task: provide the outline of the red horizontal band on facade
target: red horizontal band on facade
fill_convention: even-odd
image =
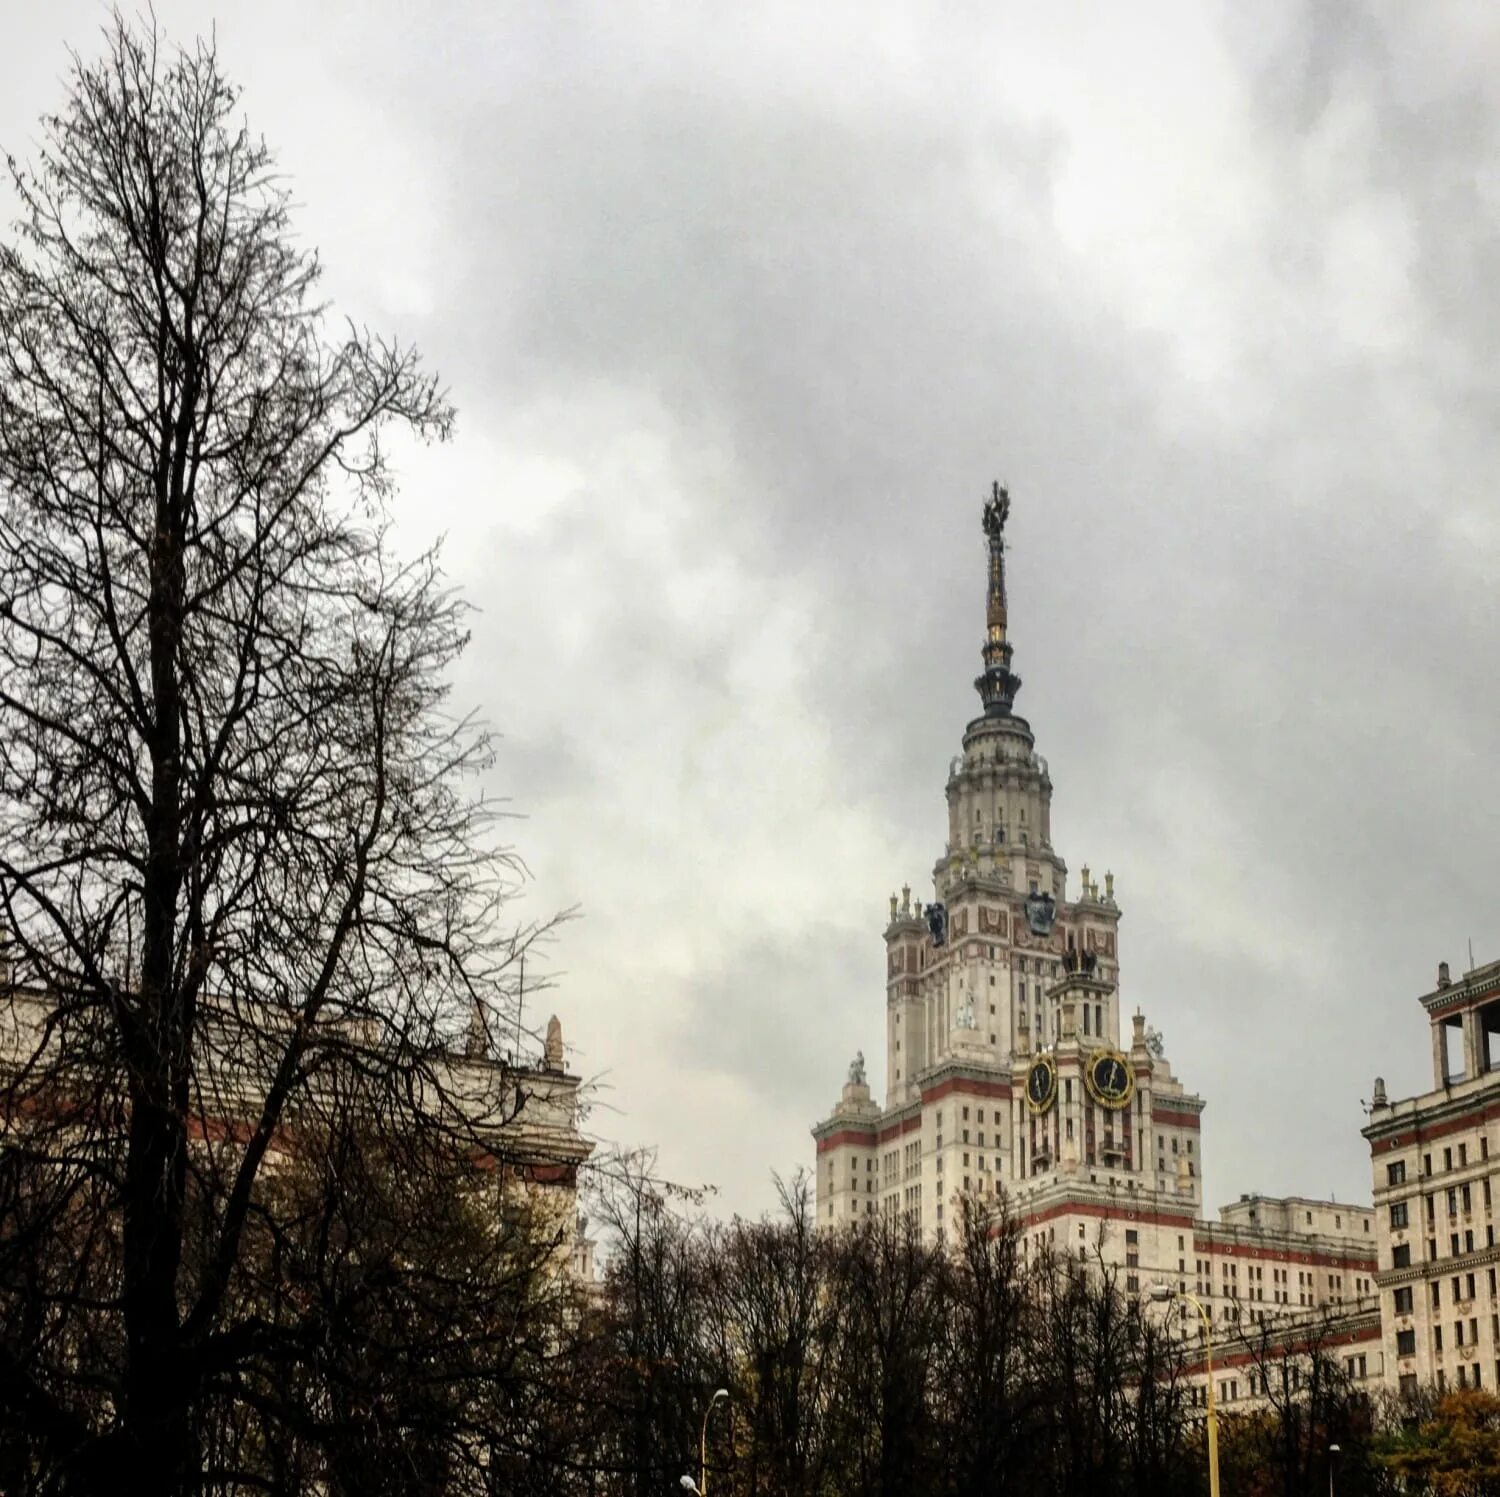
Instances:
[[[1152,1121],[1156,1124],[1197,1129],[1201,1128],[1201,1120],[1196,1113],[1182,1112],[1159,1106],[1152,1106]]]
[[[848,1144],[852,1144],[863,1147],[870,1147],[877,1141],[873,1126],[869,1128],[842,1128],[833,1133],[817,1139],[816,1152],[820,1154]]]
[[[904,1118],[897,1124],[888,1124],[874,1136],[874,1143],[889,1143],[893,1139],[900,1139],[902,1133],[915,1133],[922,1124],[921,1113],[917,1113],[909,1118]]]
[[[1061,1216],[1089,1216],[1109,1221],[1192,1229],[1195,1219],[1190,1215],[1182,1216],[1167,1212],[1111,1206],[1085,1201],[1066,1201],[1038,1212],[1027,1214],[1019,1219],[1023,1230],[1055,1219]]]
[[[1312,1251],[1293,1251],[1239,1242],[1220,1242],[1194,1234],[1194,1251],[1207,1257],[1231,1258],[1291,1264],[1307,1267],[1325,1267],[1375,1273],[1378,1261],[1373,1250],[1368,1257],[1346,1254],[1342,1256]]]
[[[1450,1117],[1426,1127],[1414,1125],[1390,1136],[1370,1141],[1372,1156],[1426,1141],[1439,1139],[1500,1118],[1500,1104],[1489,1098],[1475,1098],[1473,1105]]]
[[[1215,1376],[1224,1371],[1257,1364],[1264,1360],[1302,1354],[1317,1348],[1331,1351],[1350,1346],[1361,1346],[1381,1342],[1381,1326],[1377,1322],[1366,1327],[1332,1334],[1326,1337],[1285,1343],[1270,1338],[1264,1351],[1215,1352],[1213,1363]],[[1190,1377],[1204,1375],[1204,1363],[1199,1361],[1184,1365],[1184,1374]]]
[[[255,1128],[247,1122],[235,1122],[206,1117],[191,1116],[186,1119],[185,1130],[189,1140],[195,1142],[220,1142],[229,1141],[241,1145],[246,1144],[254,1134]],[[277,1129],[271,1141],[271,1148],[284,1147],[286,1143],[286,1129]]]
[[[1012,1094],[1012,1088],[1009,1082],[992,1082],[960,1077],[954,1077],[944,1081],[935,1087],[922,1091],[922,1103],[936,1102],[952,1094],[966,1095],[982,1098],[1009,1098]]]

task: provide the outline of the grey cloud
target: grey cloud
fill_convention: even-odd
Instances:
[[[349,131],[350,110],[372,111],[413,163],[435,215],[429,308],[401,320],[453,386],[463,418],[458,444],[422,471],[450,497],[450,566],[483,608],[460,690],[504,731],[495,781],[529,817],[516,833],[538,877],[529,902],[586,906],[557,949],[568,1034],[609,1077],[622,1135],[662,1142],[667,1168],[722,1181],[728,1206],[765,1201],[767,1171],[811,1157],[805,1124],[827,1107],[857,1044],[879,1076],[881,899],[906,878],[920,894],[944,833],[943,772],[974,703],[983,592],[976,509],[992,476],[1013,486],[1012,619],[1026,712],[1056,780],[1054,836],[1065,858],[1119,875],[1126,995],[1164,1029],[1178,1075],[1206,1095],[1209,1192],[1367,1190],[1357,1102],[1378,1070],[1398,1093],[1424,1085],[1425,1037],[1415,1003],[1438,957],[1495,954],[1496,710],[1494,333],[1494,90],[1447,10],[1318,5],[1131,17],[1160,53],[1152,80],[1111,65],[1077,77],[1093,25],[1005,6],[937,15],[910,9],[897,31],[800,10],[742,12],[722,36],[672,9],[511,5],[303,17],[307,54],[337,82],[325,119],[285,77],[281,13],[230,10],[223,41],[261,129],[311,163],[327,157],[397,233],[416,177]],[[1122,191],[1162,210],[1130,239],[1078,232],[1068,174],[1100,144],[1115,144]],[[1346,283],[1351,222],[1358,237],[1411,226],[1411,260],[1360,303]],[[1165,84],[1225,69],[1211,113],[1169,115],[1171,150],[1200,166],[1176,189],[1148,110],[1196,109]],[[323,237],[330,267],[369,258],[361,287],[380,284],[380,244],[346,243],[331,205]],[[1189,267],[1157,305],[1130,275],[1158,262]],[[29,54],[57,71],[58,39],[32,26]],[[1394,239],[1359,248],[1379,271],[1405,249]],[[80,5],[67,34],[86,45],[95,17]],[[402,515],[416,534],[427,514],[420,488]],[[1210,341],[1207,373],[1183,350]]]

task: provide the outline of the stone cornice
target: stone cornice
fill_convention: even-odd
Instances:
[[[1452,1006],[1462,1006],[1484,997],[1500,995],[1500,962],[1493,962],[1463,975],[1458,979],[1436,988],[1418,1000],[1430,1015]]]
[[[1473,1268],[1500,1263],[1500,1245],[1492,1247],[1487,1246],[1473,1252],[1435,1262],[1418,1262],[1406,1268],[1382,1270],[1375,1275],[1376,1283],[1381,1287],[1394,1286],[1467,1271]]]
[[[1361,1135],[1372,1144],[1372,1155],[1382,1145],[1386,1151],[1426,1138],[1436,1138],[1500,1115],[1500,1072],[1493,1072],[1443,1089],[1398,1102],[1371,1119],[1361,1131]]]

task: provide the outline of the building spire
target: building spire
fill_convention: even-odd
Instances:
[[[996,481],[983,509],[982,526],[988,542],[989,559],[985,641],[982,652],[985,668],[974,684],[983,701],[986,717],[1010,716],[1015,696],[1021,685],[1021,679],[1010,671],[1012,648],[1007,639],[1007,612],[1004,561],[1004,528],[1009,510],[1009,492]]]

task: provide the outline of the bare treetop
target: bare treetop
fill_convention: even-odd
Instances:
[[[247,1349],[239,1275],[249,1235],[277,1228],[263,1201],[263,1164],[293,1116],[304,1133],[347,1104],[393,1136],[429,1127],[459,1133],[474,1114],[443,1057],[462,1046],[476,1005],[509,1006],[513,964],[535,931],[504,931],[500,906],[520,873],[472,779],[492,758],[488,733],[450,710],[448,672],[468,640],[464,605],[444,587],[435,554],[402,559],[389,544],[386,509],[396,496],[384,438],[394,428],[431,440],[449,434],[452,407],[412,350],[329,316],[317,299],[318,259],[294,241],[287,194],[269,151],[236,117],[236,97],[209,43],[174,52],[115,18],[99,63],[76,61],[68,106],[48,121],[34,167],[11,167],[22,216],[19,237],[0,246],[0,936],[16,983],[46,996],[49,1014],[30,1054],[12,1058],[0,1114],[57,1168],[32,1228],[64,1277],[91,1284],[110,1356],[108,1413],[91,1432],[90,1458],[136,1490],[192,1486],[188,1409]],[[24,1372],[38,1437],[77,1444],[67,1353],[45,1368],[0,1369],[0,1401]],[[76,1234],[82,1201],[120,1229]]]

